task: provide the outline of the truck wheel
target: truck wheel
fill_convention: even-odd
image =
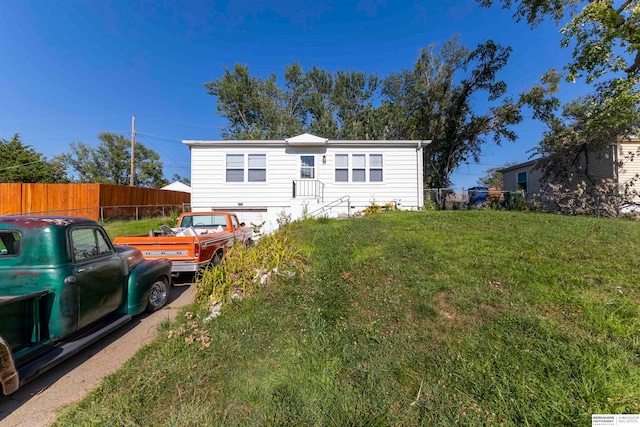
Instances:
[[[165,278],[158,278],[151,287],[149,294],[148,301],[146,309],[147,312],[153,312],[158,310],[167,304],[169,292],[169,287]]]
[[[216,252],[213,256],[211,260],[211,262],[213,266],[219,266],[222,260],[222,258],[219,252]]]

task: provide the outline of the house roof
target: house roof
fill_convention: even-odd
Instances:
[[[161,189],[165,190],[176,191],[186,192],[191,193],[191,187],[181,182],[177,181],[168,185],[161,188]]]
[[[526,168],[530,166],[533,166],[539,159],[539,158],[533,160],[513,165],[500,170],[498,171],[501,173],[507,172],[518,169]]]
[[[256,147],[276,147],[299,146],[305,147],[318,146],[326,147],[329,146],[360,146],[365,145],[375,147],[391,146],[404,147],[418,147],[430,143],[430,140],[331,140],[306,133],[295,137],[277,140],[181,140],[184,144],[191,147],[196,146],[211,146]]]
[[[285,139],[285,141],[288,145],[297,146],[325,146],[329,140],[327,138],[323,138],[312,135],[308,133],[304,133],[295,137]]]

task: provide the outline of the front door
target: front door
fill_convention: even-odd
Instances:
[[[78,325],[79,329],[117,310],[123,304],[125,281],[122,260],[115,252],[101,228],[93,227],[78,227],[71,230],[71,244],[77,281],[79,300]]]

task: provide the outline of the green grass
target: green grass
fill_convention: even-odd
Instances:
[[[158,230],[160,225],[165,224],[172,227],[175,226],[175,221],[168,217],[161,217],[157,218],[147,218],[136,221],[109,221],[103,224],[103,227],[111,239],[121,236],[143,234],[147,234],[152,229]]]
[[[81,402],[64,409],[56,425],[150,425],[183,426],[218,425],[412,426],[453,425],[589,425],[592,413],[640,413],[640,224],[636,222],[515,212],[393,212],[344,221],[318,220],[292,224],[289,236],[308,261],[307,271],[294,277],[280,276],[241,300],[231,300],[217,319],[205,320],[207,310],[196,306],[161,333],[161,338],[145,348]]]

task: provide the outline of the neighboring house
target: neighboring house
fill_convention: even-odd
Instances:
[[[640,137],[634,136],[622,139],[607,148],[605,153],[591,153],[588,160],[589,173],[596,179],[603,181],[610,180],[622,186],[632,181],[640,172]],[[525,197],[529,198],[547,187],[548,182],[542,180],[542,171],[535,168],[537,159],[509,167],[501,170],[503,177],[503,191],[524,191]],[[580,167],[584,168],[586,164],[584,157],[581,162]]]
[[[536,160],[532,160],[524,163],[517,164],[501,170],[503,181],[503,191],[515,192],[518,191],[523,191],[525,195],[529,195],[534,194],[541,190],[543,184],[541,181],[542,174],[541,170],[535,168]]]
[[[196,211],[226,210],[238,213],[240,219],[248,224],[264,224],[263,231],[268,232],[278,228],[278,221],[289,219],[294,220],[307,215],[336,217],[349,215],[368,206],[374,201],[380,205],[390,202],[402,209],[421,209],[423,205],[423,176],[422,147],[430,141],[379,140],[375,141],[331,140],[308,134],[282,140],[183,140],[191,151],[192,210]]]
[[[167,190],[184,192],[191,193],[191,187],[179,181],[176,181],[172,183],[165,186],[160,189],[164,190]]]

